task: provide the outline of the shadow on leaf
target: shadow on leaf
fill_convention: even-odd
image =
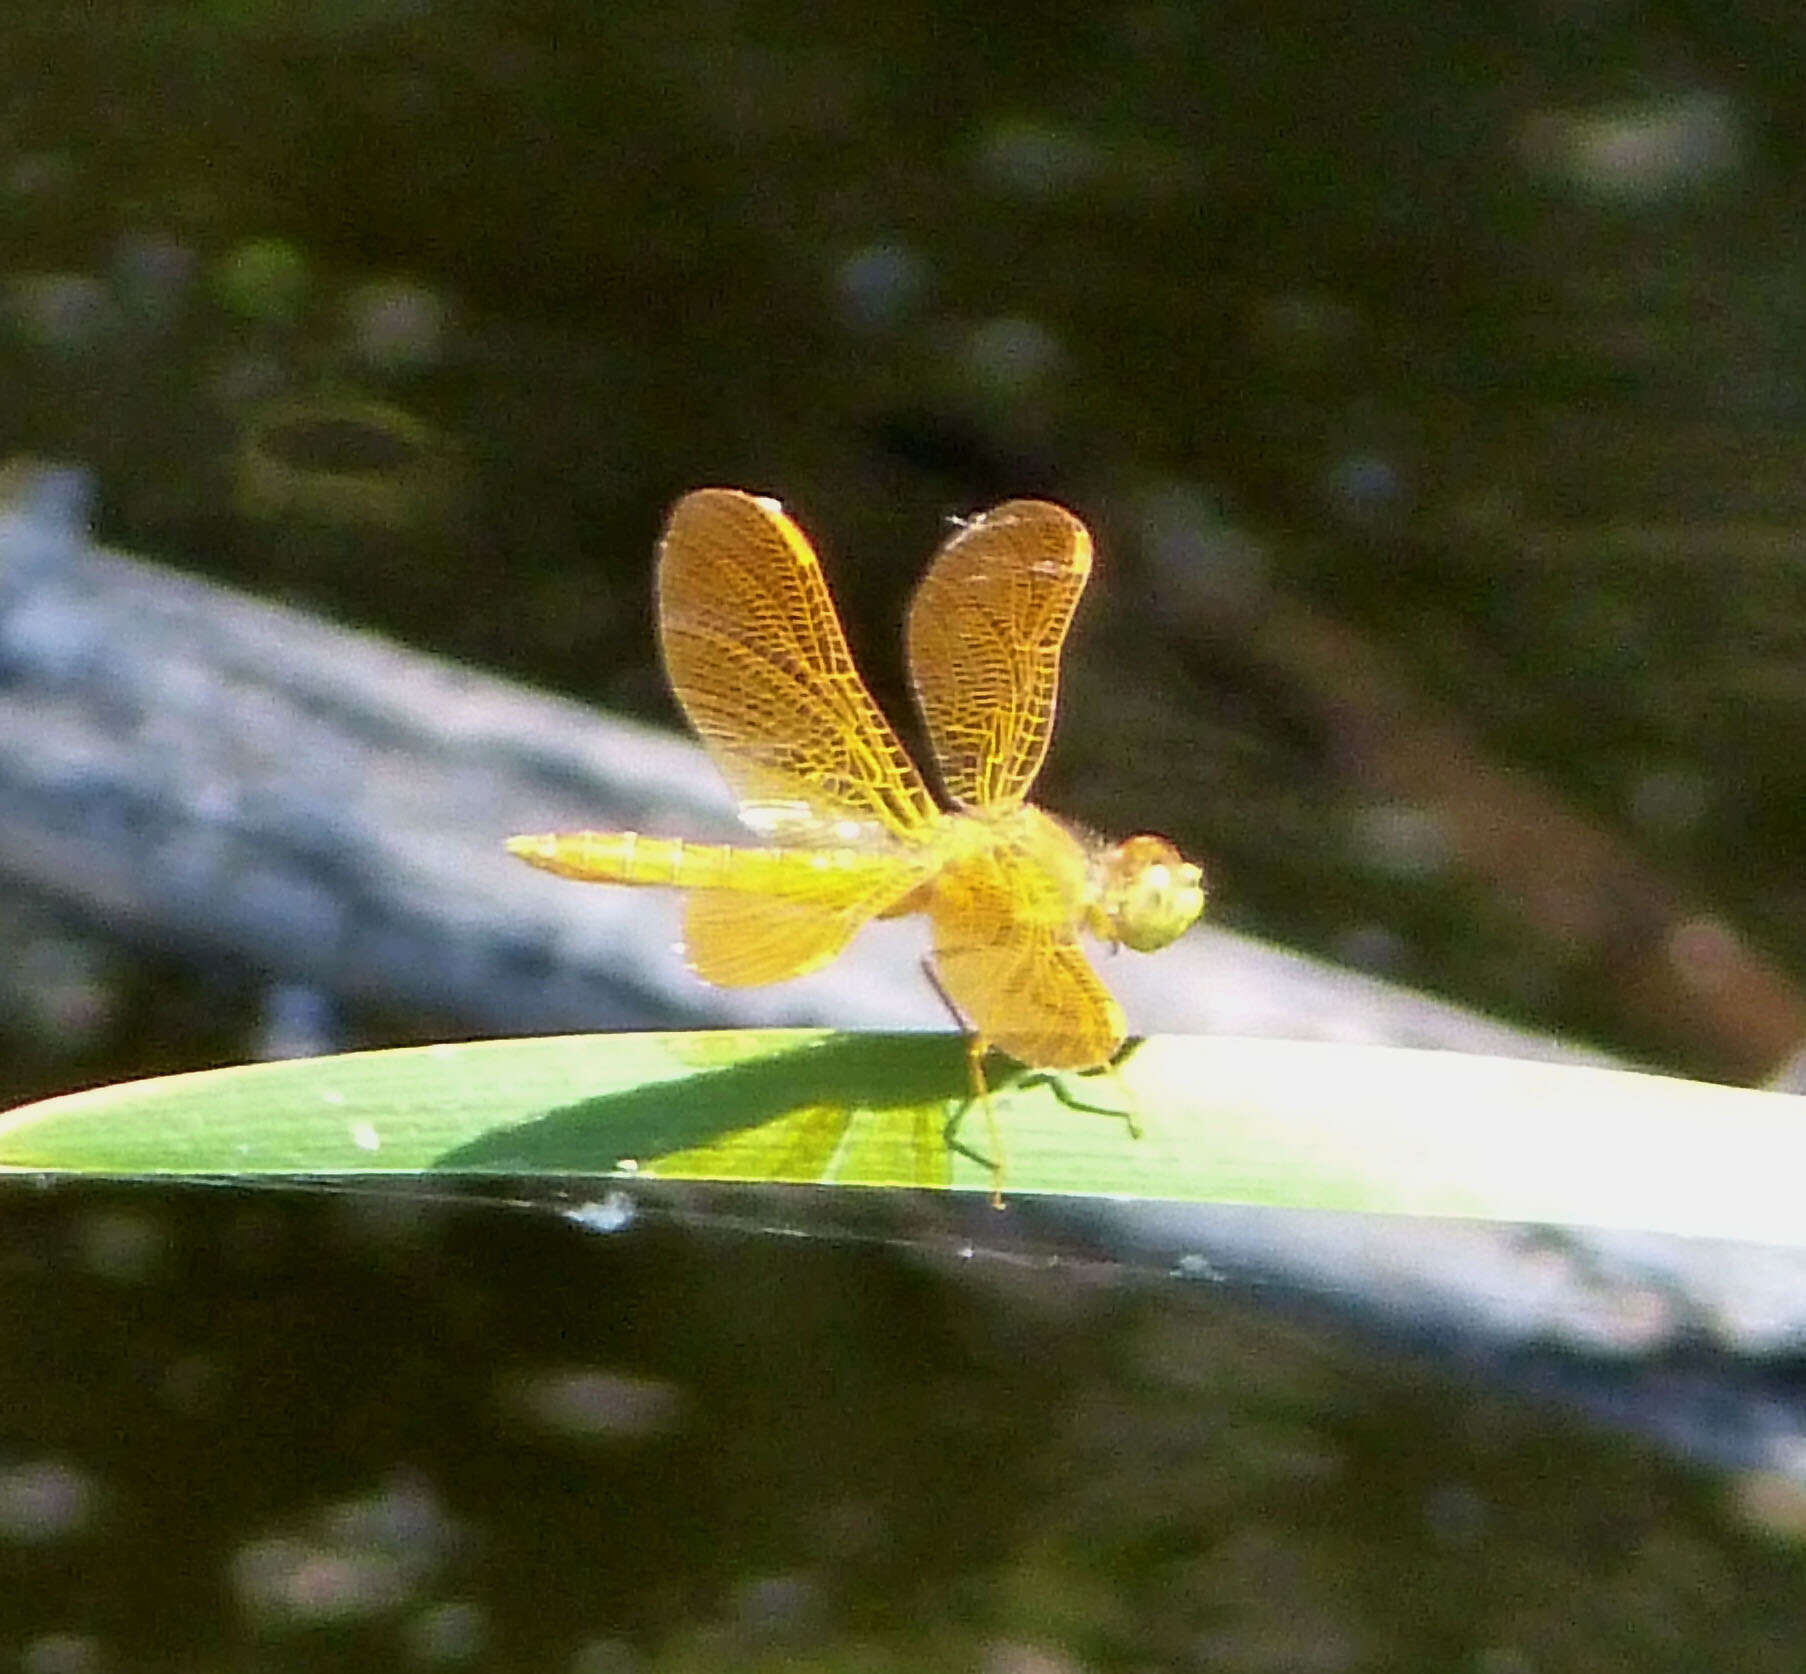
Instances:
[[[958,1036],[846,1034],[672,1079],[570,1103],[457,1146],[436,1160],[436,1169],[496,1172],[615,1172],[624,1169],[664,1176],[945,1186],[950,1175],[946,1123],[968,1092],[964,1045]]]

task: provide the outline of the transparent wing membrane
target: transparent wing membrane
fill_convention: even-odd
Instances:
[[[959,806],[992,810],[1022,802],[1045,760],[1056,706],[1061,650],[1091,565],[1091,539],[1081,522],[1051,502],[1010,501],[962,527],[942,545],[911,602],[906,633],[911,677],[948,796]]]
[[[936,808],[923,780],[871,697],[853,664],[815,553],[803,533],[775,502],[733,490],[705,489],[688,494],[675,507],[660,542],[658,582],[660,631],[666,668],[680,704],[741,802],[748,823],[763,834],[790,840],[836,835],[846,841],[863,824],[909,839],[935,818]]]
[[[989,854],[949,870],[938,880],[931,908],[935,966],[951,998],[968,1017],[979,1037],[1025,1064],[1044,1069],[1086,1068],[1107,1062],[1126,1036],[1126,1023],[1120,1007],[1092,968],[1070,925],[1040,916],[1024,916],[1011,858]]]

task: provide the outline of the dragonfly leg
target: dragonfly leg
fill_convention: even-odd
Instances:
[[[931,960],[924,957],[921,963],[924,974],[964,1035],[968,1064],[970,1091],[966,1100],[949,1119],[944,1132],[945,1143],[989,1167],[993,1181],[992,1203],[999,1210],[1005,1206],[1002,1193],[1003,1157],[1000,1132],[983,1063],[990,1046],[974,1029],[949,994]],[[959,1125],[975,1101],[984,1111],[990,1155],[984,1158],[961,1144],[956,1137]]]
[[[1002,1191],[1004,1171],[1001,1137],[983,1061],[989,1050],[988,1044],[978,1035],[968,1033],[965,1038],[968,1067],[969,1090],[965,1098],[947,1120],[943,1130],[944,1141],[948,1147],[988,1168],[993,1179],[992,1205],[1000,1209],[1006,1207]],[[989,1155],[982,1154],[958,1138],[958,1131],[966,1115],[975,1103],[982,1107],[985,1117]]]
[[[1034,1071],[1023,1078],[1024,1084],[1045,1084],[1058,1100],[1070,1109],[1084,1113],[1114,1116],[1123,1121],[1131,1138],[1140,1139],[1142,1135],[1135,1096],[1120,1075],[1120,1067],[1142,1043],[1141,1037],[1132,1037],[1124,1042],[1107,1062],[1090,1068],[1074,1071]],[[1097,1104],[1077,1095],[1070,1086],[1069,1077],[1097,1077],[1110,1075],[1122,1095],[1122,1103],[1118,1105]]]
[[[992,1196],[993,1207],[999,1209],[1005,1207],[1002,1189],[1004,1162],[1000,1131],[983,1065],[988,1046],[981,1036],[971,1032],[966,1038],[969,1073],[973,1094],[981,1104],[985,1115],[993,1187]]]

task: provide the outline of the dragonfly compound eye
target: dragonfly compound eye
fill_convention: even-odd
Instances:
[[[1110,851],[1106,859],[1104,908],[1118,940],[1135,951],[1156,951],[1173,941],[1199,918],[1206,900],[1200,867],[1185,860],[1168,840],[1150,833],[1129,837]]]

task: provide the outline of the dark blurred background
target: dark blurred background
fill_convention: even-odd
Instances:
[[[826,551],[855,645],[891,711],[909,727],[896,625],[945,520],[1018,492],[1060,497],[1093,523],[1104,558],[1076,643],[1043,802],[1102,830],[1163,829],[1209,867],[1214,919],[1675,1069],[1754,1082],[1806,1040],[1799,851],[1806,584],[1798,560],[1806,380],[1797,19],[1791,10],[1565,3],[1424,8],[1151,5],[1073,8],[1016,23],[949,10],[257,0],[115,5],[94,16],[21,0],[7,22],[0,449],[79,460],[97,474],[103,539],[634,714],[672,720],[649,621],[650,552],[663,511],[687,487],[721,481],[781,495]],[[131,971],[110,974],[116,1031],[43,1085],[168,1061],[192,975],[161,971],[149,1030]],[[361,487],[333,495],[317,479],[355,467]],[[193,1061],[233,1054],[196,1036]]]
[[[1806,789],[1806,116],[1802,14],[1783,4],[1100,4],[989,12],[949,5],[585,4],[577,0],[10,0],[0,34],[0,448],[91,468],[103,540],[625,712],[672,721],[648,615],[651,548],[666,506],[688,487],[721,482],[779,495],[823,547],[855,648],[889,712],[910,723],[896,634],[909,589],[949,518],[1023,492],[1060,498],[1092,523],[1101,551],[1039,800],[1102,830],[1162,829],[1209,869],[1216,920],[1673,1070],[1756,1083],[1806,1040],[1801,790]],[[1088,1523],[978,1528],[943,1552],[959,1624],[935,1652],[876,1652],[908,1544],[859,1493],[820,1550],[875,1552],[876,1591],[843,1617],[783,1534],[731,1571],[728,1642],[659,1639],[711,1589],[638,1577],[543,1653],[552,1666],[912,1666],[986,1642],[992,1668],[1791,1667],[1771,1584],[1797,1621],[1795,1558],[1747,1560],[1714,1490],[1679,1482],[1626,1509],[1621,1455],[1589,1456],[1575,1516],[1530,1497],[1526,1591],[1483,1633],[1436,1595],[1467,1584],[1416,1549],[1497,1555],[1492,1496],[1574,1476],[1555,1443],[1454,1465],[1482,1421],[1391,1383],[1328,1426],[1304,1397],[1253,1445],[1305,1500],[1300,1525],[1211,1536],[1117,1528],[1105,1570],[1231,1546],[1167,1641],[1137,1639],[1151,1607],[1081,1601],[1059,1632],[1025,1633],[1093,1567]],[[336,1299],[374,1285],[402,1320],[378,1354],[397,1400],[425,1401],[448,1373],[395,1296],[451,1261],[443,1306],[472,1334],[504,1279],[457,1268],[464,1230],[334,1241],[329,1210],[190,1212],[81,1199],[57,1233],[19,1217],[8,1269],[42,1308],[48,1382],[7,1397],[27,1464],[127,1432],[71,1408],[151,1363],[168,1422],[195,1426],[195,1472],[224,1413],[270,1428],[230,1470],[255,1473],[314,1401],[359,1424],[371,1394],[222,1395],[247,1350],[156,1349],[106,1301],[57,1323],[67,1261],[114,1302],[219,1283],[260,1323],[330,1333],[293,1275],[330,1243]],[[11,899],[5,1097],[247,1056],[265,1012],[253,972],[147,955],[45,901]],[[119,1605],[99,1557],[24,1640],[38,1671],[260,1657],[291,1627],[239,1555],[239,1628],[208,1634]],[[553,1526],[582,1496],[501,1466],[422,1489],[435,1442],[363,1437],[326,1501],[388,1487],[382,1515],[425,1517],[442,1557],[357,1620],[390,1621],[453,1572],[445,1501],[521,1495]],[[577,1571],[542,1552],[507,1607],[411,1617],[408,1655],[426,1663],[529,1655],[493,1627]],[[1328,1515],[1409,1534],[1389,1584],[1322,1544]],[[187,1502],[123,1490],[81,1530],[157,1527]],[[1020,1329],[1089,1389],[1071,1318],[1050,1302]],[[431,1037],[443,1019],[368,1013],[342,1025],[351,1042]],[[1028,1495],[998,1434],[965,1431],[958,1459]],[[1010,1413],[1024,1391],[954,1382],[936,1412]],[[520,1331],[522,1363],[592,1355],[550,1320]],[[963,1314],[936,1352],[999,1370]],[[554,1227],[525,1285],[592,1244]],[[681,1385],[685,1352],[611,1344]],[[1297,1619],[1242,1620],[1272,1597],[1311,1601]],[[1202,1375],[1160,1362],[1155,1407]],[[1407,1447],[1425,1399],[1453,1429]],[[1070,1444],[1110,1452],[1114,1408]],[[1198,1504],[1244,1506],[1200,1466]]]

